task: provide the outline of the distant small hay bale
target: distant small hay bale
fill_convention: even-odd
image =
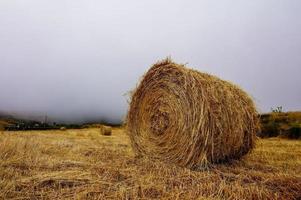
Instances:
[[[193,169],[201,167],[205,167],[209,164],[222,162],[234,159],[238,159],[249,152],[255,145],[256,134],[259,130],[259,123],[258,114],[251,98],[242,90],[237,86],[229,82],[221,80],[215,76],[189,69],[182,65],[177,64],[167,59],[152,66],[144,76],[138,87],[137,87],[132,96],[126,123],[126,130],[131,142],[133,148],[137,155],[143,155],[160,160]]]
[[[110,126],[106,126],[102,125],[100,128],[100,131],[102,135],[107,136],[111,136],[112,134],[112,128]]]
[[[67,130],[66,127],[61,127],[60,130],[62,131],[66,131]]]
[[[5,131],[5,127],[4,126],[0,124],[0,133],[4,132]]]

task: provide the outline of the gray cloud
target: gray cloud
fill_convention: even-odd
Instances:
[[[301,4],[299,0],[257,0],[249,1],[235,0],[218,2],[207,0],[202,1],[158,0],[147,1],[129,0],[98,1],[94,0],[84,1],[60,0],[46,1],[22,0],[5,0],[0,2],[0,110],[43,113],[62,119],[78,120],[105,117],[110,120],[120,119],[126,115],[127,107],[125,93],[134,87],[143,73],[157,60],[170,56],[177,62],[186,63],[196,69],[214,74],[238,84],[253,96],[261,112],[269,111],[271,107],[282,105],[287,110],[300,110],[301,106],[300,72],[301,66],[301,16],[300,12]]]

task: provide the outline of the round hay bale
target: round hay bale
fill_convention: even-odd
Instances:
[[[259,128],[259,124],[257,112],[252,99],[242,90],[238,87],[230,83],[211,75],[193,70],[172,62],[169,58],[152,66],[144,76],[139,85],[133,93],[127,118],[126,127],[133,148],[138,155],[145,155],[149,157],[191,168],[205,167],[211,163],[217,163],[233,159],[237,159],[249,152],[254,146],[255,135]]]
[[[67,130],[66,127],[60,127],[61,132],[62,131],[66,131]]]
[[[105,136],[111,136],[112,134],[112,128],[110,126],[106,126],[102,125],[100,129],[101,134]]]

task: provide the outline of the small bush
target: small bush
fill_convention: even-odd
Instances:
[[[264,114],[260,115],[261,129],[261,130],[258,134],[259,137],[276,137],[278,136],[286,138],[296,139],[300,138],[300,136],[301,112],[289,112],[285,113],[281,112],[271,112],[273,113]]]
[[[259,135],[261,137],[277,137],[280,133],[280,125],[274,121],[270,121],[270,122],[261,125],[261,131]]]
[[[301,126],[299,124],[295,124],[297,125],[294,125],[287,130],[284,131],[281,135],[281,137],[285,138],[294,139],[301,139]]]

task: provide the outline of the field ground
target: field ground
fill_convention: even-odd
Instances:
[[[192,171],[145,158],[137,158],[132,151],[127,137],[122,129],[114,128],[112,136],[103,136],[99,134],[99,129],[92,128],[88,129],[59,131],[34,131],[6,132],[0,133],[0,199],[174,199],[301,199],[301,140],[288,140],[276,138],[270,139],[259,139],[255,150],[240,161],[236,161],[230,164],[221,164],[202,171]]]

